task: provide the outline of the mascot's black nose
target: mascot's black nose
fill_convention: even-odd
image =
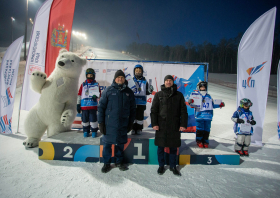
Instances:
[[[61,66],[64,66],[66,64],[64,62],[60,61],[57,63]]]

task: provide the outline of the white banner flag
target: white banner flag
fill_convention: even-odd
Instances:
[[[2,61],[0,75],[0,91],[1,97],[0,104],[1,102],[0,111],[0,132],[3,133],[12,133],[11,122],[12,124],[13,105],[14,103],[16,87],[18,71],[21,52],[24,35],[16,40],[10,45],[5,54]]]
[[[280,96],[279,98],[280,90],[280,67],[279,69],[280,65],[280,60],[279,60],[277,72],[277,118],[278,122],[277,126],[278,130],[278,137],[280,140]]]
[[[254,22],[247,30],[244,34],[240,42],[238,50],[238,61],[237,84],[237,108],[239,105],[239,103],[242,98],[248,98],[252,101],[253,105],[250,109],[252,112],[257,124],[253,127],[254,129],[254,133],[252,137],[252,143],[262,145],[262,136],[264,119],[267,101],[268,90],[270,74],[272,53],[274,34],[275,21],[276,11],[276,7],[275,7],[265,13]]]
[[[46,0],[37,13],[35,18],[33,30],[30,39],[30,43],[28,56],[26,64],[24,81],[23,85],[21,105],[21,110],[30,110],[39,100],[40,94],[33,91],[30,86],[30,76],[33,71],[37,70],[45,72],[45,62],[46,44],[48,29],[49,16],[50,10],[53,0]]]

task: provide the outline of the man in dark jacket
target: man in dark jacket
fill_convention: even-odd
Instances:
[[[172,75],[167,75],[164,79],[164,83],[161,87],[161,91],[155,94],[152,105],[151,110],[151,123],[154,130],[156,130],[155,139],[155,145],[158,146],[158,152],[157,150],[159,165],[158,174],[162,175],[165,171],[164,166],[165,162],[164,157],[164,147],[169,147],[170,151],[169,157],[170,161],[170,169],[176,176],[181,176],[181,173],[177,170],[176,165],[176,159],[177,147],[181,147],[181,132],[179,131],[183,131],[187,128],[188,120],[188,115],[184,97],[182,93],[177,91],[177,86],[174,82]]]
[[[127,134],[132,128],[135,117],[135,113],[136,105],[135,101],[134,94],[130,88],[126,86],[125,79],[125,75],[122,70],[118,70],[115,74],[113,82],[111,86],[107,87],[105,91],[102,94],[98,107],[98,120],[100,132],[103,134],[102,140],[104,144],[103,145],[103,153],[104,165],[101,170],[104,174],[111,170],[110,161],[112,155],[112,151],[111,147],[113,143],[115,147],[116,168],[118,166],[120,170],[124,171],[128,169],[123,163],[123,154],[124,146],[127,142]]]

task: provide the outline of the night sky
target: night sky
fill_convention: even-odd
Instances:
[[[73,30],[86,33],[88,38],[86,44],[95,47],[122,50],[126,50],[126,46],[133,42],[146,43],[166,46],[185,45],[185,41],[191,41],[195,44],[199,44],[207,41],[216,44],[223,38],[231,38],[236,37],[239,32],[244,33],[249,26],[260,16],[274,6],[280,7],[280,0],[194,0],[76,0],[76,5],[73,26]],[[24,34],[25,20],[26,0],[0,0],[0,47],[8,47],[11,43],[11,19],[12,15],[15,19],[13,27],[13,40]],[[44,1],[42,0],[34,0],[29,2],[28,17],[34,19],[37,11]],[[31,29],[31,24],[28,20],[28,33],[27,40],[29,40]],[[280,14],[278,9],[276,23],[280,23]]]

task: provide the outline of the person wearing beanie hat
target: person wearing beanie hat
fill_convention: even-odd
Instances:
[[[123,71],[121,70],[117,70],[114,76],[114,80],[120,76],[124,77],[125,80],[125,75]]]
[[[166,75],[164,79],[164,82],[169,79],[173,81],[174,84],[174,80],[172,76],[170,75]]]
[[[176,164],[176,160],[177,148],[181,146],[181,131],[183,131],[187,128],[188,122],[188,115],[184,97],[182,93],[177,90],[177,86],[174,82],[172,75],[167,75],[164,79],[164,83],[161,87],[161,91],[157,92],[154,97],[152,104],[151,111],[151,124],[154,130],[156,130],[155,139],[155,145],[158,146],[158,150],[157,150],[159,166],[158,170],[158,174],[160,175],[164,174],[165,170],[164,165],[165,165],[164,152],[164,147],[169,147],[170,152],[169,156],[170,172],[171,170],[175,176],[182,176],[178,169],[177,171]]]
[[[88,137],[91,130],[92,134],[92,136],[94,139],[97,135],[98,128],[97,115],[97,103],[98,105],[97,98],[101,96],[101,92],[98,81],[96,83],[95,77],[95,73],[94,69],[90,68],[88,68],[85,73],[86,77],[86,79],[81,85],[78,93],[77,106],[77,112],[80,113],[82,112],[82,116],[81,116],[83,128],[84,137]]]
[[[147,95],[148,95],[152,94],[153,90],[154,89],[152,85],[149,84],[143,75],[143,69],[142,65],[138,64],[134,67],[134,75],[133,80],[136,86],[137,87],[133,90],[134,92],[137,107],[136,108],[136,117],[134,121],[133,127],[131,131],[132,136],[133,135],[138,134],[138,135],[142,134],[143,124],[144,116],[144,112],[146,109],[147,99]]]
[[[122,171],[128,170],[127,166],[125,165],[123,160],[124,158],[123,154],[124,146],[127,142],[127,134],[132,128],[133,122],[135,118],[135,110],[136,106],[135,101],[134,94],[130,88],[126,84],[125,76],[122,70],[118,70],[115,74],[112,84],[103,91],[102,96],[99,102],[98,109],[98,120],[100,132],[103,134],[101,140],[103,143],[103,156],[104,164],[101,170],[103,174],[111,171],[111,162],[112,150],[111,148],[113,143],[115,145],[114,154],[116,160],[115,165],[117,167]]]

